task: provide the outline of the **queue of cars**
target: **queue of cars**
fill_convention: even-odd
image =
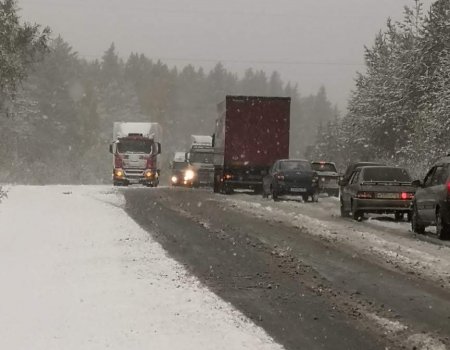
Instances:
[[[287,159],[277,160],[263,179],[263,198],[271,196],[276,202],[283,195],[298,195],[305,201],[318,201],[318,193],[326,193],[339,196],[341,216],[360,221],[366,213],[385,214],[393,214],[396,221],[407,219],[411,224],[412,231],[419,234],[424,234],[427,226],[436,226],[436,233],[440,239],[450,239],[450,154],[434,164],[428,172],[423,181],[417,180],[413,181],[407,169],[374,162],[356,162],[349,165],[343,175],[340,177],[333,162],[310,162],[306,160]]]

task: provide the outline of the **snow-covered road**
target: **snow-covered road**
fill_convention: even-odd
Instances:
[[[0,204],[0,349],[159,349],[282,349],[261,328],[257,327],[231,306],[217,297],[186,272],[185,268],[167,256],[159,244],[122,211],[122,196],[108,187],[49,186],[41,187],[16,186],[9,189],[8,198]]]

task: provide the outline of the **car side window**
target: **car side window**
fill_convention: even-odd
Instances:
[[[447,179],[447,171],[446,167],[442,166],[437,166],[431,181],[431,186],[435,186],[445,184],[445,183]]]
[[[436,167],[433,167],[428,173],[425,178],[424,181],[424,187],[430,187],[432,181],[433,175],[436,169]]]
[[[355,171],[352,175],[350,179],[350,183],[352,184],[357,183],[357,181],[359,177],[360,171]]]
[[[274,174],[277,170],[278,166],[278,162],[275,162],[270,171],[270,174]]]

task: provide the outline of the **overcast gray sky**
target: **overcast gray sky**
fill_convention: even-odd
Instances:
[[[145,53],[148,57],[165,61],[170,65],[182,66],[189,63],[208,69],[221,60],[228,69],[240,73],[249,66],[269,72],[276,70],[280,72],[283,79],[298,83],[301,94],[306,95],[317,91],[321,84],[326,86],[330,100],[344,109],[357,70],[363,70],[363,46],[372,44],[375,34],[385,26],[387,17],[402,19],[404,5],[413,5],[414,0],[190,0],[19,0],[23,20],[50,26],[55,35],[61,34],[82,57],[98,59],[113,41],[120,55],[125,58],[132,52]],[[427,11],[432,0],[424,0]]]

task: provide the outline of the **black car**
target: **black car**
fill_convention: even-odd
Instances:
[[[408,214],[408,218],[410,218],[410,209],[415,190],[412,184],[411,178],[407,170],[399,167],[383,166],[365,166],[357,168],[353,173],[347,185],[343,187],[341,194],[341,216],[347,217],[351,214],[355,220],[361,219],[365,213],[382,213],[395,214],[395,220],[403,220],[404,214]]]
[[[314,201],[318,201],[318,174],[312,169],[311,164],[308,160],[295,160],[285,159],[276,161],[271,168],[268,175],[263,178],[263,197],[267,198],[270,194],[274,200],[278,200],[279,196],[286,195],[300,195],[306,203],[310,197]]]
[[[447,156],[436,163],[429,171],[423,181],[417,180],[412,183],[417,187],[415,197],[412,204],[412,231],[416,233],[423,234],[427,226],[436,225],[436,232],[440,239],[450,239],[450,156]]]
[[[322,193],[326,193],[330,196],[339,197],[339,175],[336,168],[335,163],[331,162],[319,161],[313,161],[312,164],[312,169],[317,172],[319,179],[319,191]]]

